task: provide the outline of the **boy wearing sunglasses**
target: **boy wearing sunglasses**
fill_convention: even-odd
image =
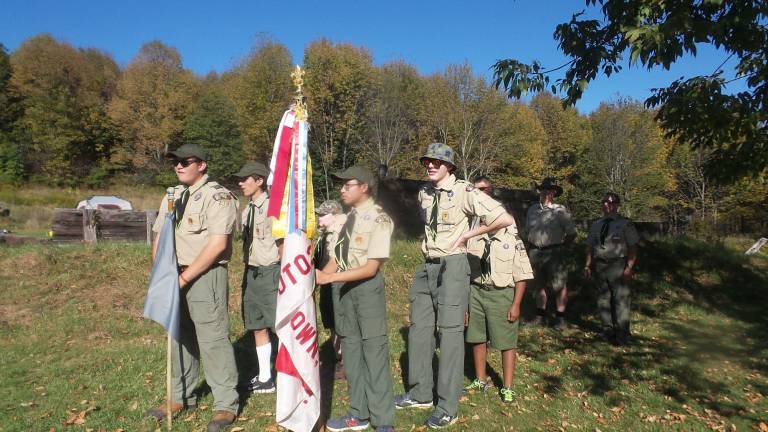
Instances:
[[[173,398],[170,416],[196,408],[196,389],[199,379],[200,360],[202,360],[206,379],[214,398],[214,414],[208,425],[208,431],[223,430],[235,421],[239,400],[236,389],[238,377],[233,348],[229,340],[228,277],[227,264],[232,254],[232,234],[236,220],[237,200],[227,189],[210,179],[207,173],[207,153],[199,145],[185,144],[175,151],[167,153],[180,184],[175,187],[174,198],[176,254],[179,268],[179,285],[181,290],[180,341],[173,340],[172,353],[172,378]],[[164,196],[153,230],[157,234],[162,230],[168,205]],[[145,413],[149,416],[163,420],[168,414],[164,404]],[[157,236],[152,248],[153,258],[157,251]]]
[[[474,237],[512,225],[513,220],[500,203],[478,190],[471,184],[455,177],[454,151],[444,143],[432,143],[420,159],[430,182],[419,191],[419,199],[425,234],[422,246],[425,262],[416,270],[410,292],[410,326],[408,336],[408,357],[409,371],[407,392],[394,398],[397,409],[416,408],[432,408],[434,387],[432,361],[436,346],[435,330],[439,331],[440,349],[437,389],[437,404],[424,425],[434,429],[447,427],[457,421],[458,401],[463,386],[464,356],[464,319],[468,305],[470,269],[466,252],[466,241]],[[477,216],[484,222],[470,230],[470,221]]]

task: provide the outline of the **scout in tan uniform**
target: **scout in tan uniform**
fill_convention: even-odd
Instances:
[[[211,388],[214,401],[214,415],[208,426],[208,431],[218,431],[233,423],[236,417],[239,399],[236,389],[238,377],[233,348],[229,339],[229,331],[227,266],[232,250],[232,233],[236,222],[237,200],[226,188],[209,179],[207,173],[206,153],[200,146],[187,144],[165,156],[173,159],[173,167],[181,184],[175,188],[176,235],[176,252],[179,268],[179,284],[181,289],[180,342],[173,341],[172,360],[173,414],[196,407],[195,391],[199,377],[199,363],[202,358],[207,383]],[[152,231],[159,233],[166,218],[167,206],[164,198]],[[164,405],[147,411],[148,416],[163,418],[167,415]],[[153,257],[157,249],[157,236],[153,245]]]
[[[598,311],[601,319],[603,336],[619,345],[628,343],[630,335],[630,291],[629,282],[633,276],[637,257],[638,234],[632,222],[628,219],[618,215],[620,200],[617,194],[609,192],[605,194],[602,203],[603,218],[596,221],[591,227],[587,240],[588,247],[585,268],[585,276],[595,280],[598,287]]]
[[[346,221],[341,205],[336,200],[327,200],[315,209],[317,217],[319,236],[314,248],[313,257],[316,269],[324,269],[332,255],[332,251],[342,227]],[[319,308],[322,322],[324,327],[331,331],[332,343],[336,357],[334,378],[341,380],[345,379],[340,346],[340,340],[334,330],[335,325],[334,317],[332,284],[319,285]]]
[[[533,272],[524,245],[517,232],[517,225],[513,224],[498,231],[473,238],[468,243],[468,258],[472,272],[472,283],[470,289],[470,295],[468,325],[466,333],[466,342],[473,345],[473,356],[476,378],[466,389],[486,391],[488,387],[486,370],[487,352],[487,342],[502,353],[503,385],[500,393],[503,403],[513,403],[515,394],[512,388],[516,364],[516,352],[519,324],[520,306],[526,287],[526,280],[533,279]],[[481,181],[488,185],[486,194],[491,192],[490,180],[485,177]]]
[[[393,389],[389,358],[384,278],[380,271],[382,265],[389,257],[393,223],[387,214],[375,204],[372,195],[377,180],[371,171],[363,167],[353,166],[342,172],[334,173],[334,177],[344,182],[341,191],[341,200],[352,208],[335,244],[332,258],[325,268],[316,272],[317,284],[334,283],[335,328],[340,338],[350,398],[350,408],[347,415],[327,420],[326,429],[332,431],[363,430],[373,423],[377,431],[393,431],[394,420]]]
[[[271,361],[272,346],[269,333],[270,328],[274,333],[278,282],[279,284],[280,260],[278,242],[272,235],[272,219],[267,217],[268,199],[266,180],[270,172],[264,164],[257,162],[248,162],[235,175],[239,180],[239,185],[245,197],[249,199],[247,207],[242,213],[243,235],[243,253],[245,268],[242,286],[242,312],[245,329],[253,331],[259,369],[259,373],[250,380],[248,388],[252,393],[271,393],[275,391],[275,384],[272,376]]]
[[[529,255],[535,275],[537,316],[529,324],[540,325],[545,324],[547,301],[547,288],[551,287],[556,294],[556,318],[554,326],[557,330],[565,329],[565,314],[567,303],[567,280],[568,272],[566,251],[564,247],[573,242],[576,236],[576,230],[570,214],[565,206],[553,203],[553,199],[562,194],[562,189],[556,182],[554,178],[549,177],[544,179],[539,188],[540,200],[529,208],[527,215],[526,228],[528,242],[530,246]]]
[[[430,183],[419,191],[422,218],[425,223],[425,238],[422,244],[425,263],[416,270],[410,293],[410,325],[408,337],[408,351],[409,371],[407,392],[395,398],[396,408],[432,408],[434,386],[432,362],[436,347],[436,327],[439,333],[440,348],[437,390],[438,402],[431,415],[424,424],[431,428],[444,428],[457,420],[459,394],[463,386],[464,350],[464,319],[468,303],[470,270],[466,254],[466,243],[470,238],[509,226],[513,221],[500,204],[465,181],[456,179],[453,149],[444,144],[434,142],[420,159],[426,170]],[[469,221],[476,216],[484,223],[469,230]]]

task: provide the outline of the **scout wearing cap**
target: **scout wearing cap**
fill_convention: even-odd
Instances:
[[[628,282],[632,278],[637,258],[637,247],[639,236],[632,221],[618,214],[620,202],[618,195],[611,193],[606,193],[602,201],[604,216],[592,224],[587,240],[588,249],[585,269],[586,277],[594,279],[598,287],[597,305],[602,325],[603,336],[619,345],[627,344],[630,336],[630,288]]]
[[[323,270],[317,272],[318,283],[333,283],[335,320],[335,329],[340,338],[349,393],[350,408],[346,415],[328,420],[326,427],[329,431],[362,430],[373,424],[380,431],[392,431],[394,423],[393,388],[389,357],[385,288],[380,266],[389,258],[391,235],[393,231],[392,219],[374,202],[371,194],[377,179],[370,170],[359,166],[353,166],[343,171],[334,173],[334,178],[342,181],[341,200],[351,207],[332,252],[332,259]]]
[[[515,394],[512,388],[515,372],[520,306],[526,287],[526,281],[533,279],[533,272],[523,243],[518,234],[516,225],[513,224],[499,231],[476,237],[468,243],[468,255],[471,271],[471,280],[468,324],[465,337],[466,342],[473,345],[473,355],[476,378],[466,389],[484,391],[488,389],[486,369],[487,351],[486,342],[490,341],[491,347],[502,351],[503,377],[504,385],[499,392],[504,403],[513,403]]]
[[[426,171],[430,183],[421,189],[418,195],[425,232],[422,249],[426,262],[416,270],[410,292],[411,324],[408,334],[408,351],[409,371],[407,393],[395,397],[396,408],[432,408],[434,385],[432,363],[436,345],[435,328],[439,330],[440,350],[437,390],[438,404],[425,424],[432,428],[441,428],[452,424],[457,419],[458,401],[463,381],[464,339],[464,316],[467,311],[470,273],[465,244],[469,238],[506,227],[513,222],[500,203],[476,189],[466,181],[457,179],[452,173],[455,169],[454,150],[442,143],[432,143],[419,159]],[[469,220],[478,216],[485,224],[469,230]]]
[[[176,221],[175,236],[181,294],[180,340],[172,342],[172,362],[173,414],[196,407],[196,389],[199,378],[199,366],[202,359],[205,371],[206,381],[210,385],[214,400],[214,415],[208,426],[208,431],[218,431],[234,422],[238,408],[239,397],[236,389],[238,377],[233,348],[229,340],[228,289],[228,274],[226,265],[232,254],[232,233],[236,222],[237,199],[226,189],[207,176],[206,152],[199,145],[185,144],[178,149],[167,153],[166,157],[173,160],[173,166],[181,184],[174,189]],[[152,229],[159,234],[166,218],[167,206],[165,197],[159,208],[159,214]],[[145,414],[161,419],[167,415],[164,405],[150,409]],[[156,240],[153,246],[153,255],[158,245]],[[204,257],[217,257],[209,262]]]
[[[537,188],[540,194],[540,201],[530,206],[527,213],[526,228],[528,241],[530,245],[529,255],[536,277],[534,282],[536,289],[537,316],[530,323],[534,325],[541,325],[545,323],[547,300],[547,287],[551,287],[556,294],[556,315],[555,328],[559,330],[565,327],[565,311],[567,303],[567,278],[568,272],[566,251],[563,246],[569,244],[575,239],[576,229],[568,209],[564,206],[553,202],[553,198],[560,196],[563,190],[552,177],[546,177]]]
[[[342,206],[335,200],[325,200],[316,209],[319,236],[314,248],[313,257],[316,268],[321,269],[325,267],[332,254],[331,250],[335,246],[338,235],[346,220],[346,216],[343,212]],[[340,340],[334,330],[335,324],[334,320],[333,293],[331,284],[324,284],[319,286],[319,309],[323,326],[332,332],[332,342],[336,356],[336,362],[334,375],[335,379],[345,379],[345,375],[340,347]]]
[[[239,179],[239,185],[245,197],[249,199],[247,207],[242,211],[243,237],[243,253],[245,269],[242,285],[242,315],[245,328],[254,332],[259,373],[250,380],[247,388],[254,393],[270,393],[276,391],[270,362],[272,346],[269,335],[269,328],[274,332],[276,310],[277,290],[279,282],[280,260],[276,239],[272,235],[272,219],[267,217],[268,197],[266,190],[266,181],[270,170],[261,162],[247,162],[234,176]]]

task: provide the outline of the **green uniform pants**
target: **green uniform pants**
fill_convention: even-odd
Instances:
[[[463,384],[464,360],[464,318],[468,305],[470,268],[465,254],[456,254],[423,264],[415,273],[410,293],[410,325],[408,337],[408,358],[409,372],[408,376],[409,394],[412,399],[422,402],[432,401],[434,388],[432,362],[436,345],[436,326],[439,333],[440,349],[437,390],[438,401],[436,411],[456,417],[458,409],[458,401]]]
[[[617,336],[630,336],[630,289],[628,284],[622,277],[626,262],[625,257],[607,260],[595,259],[594,264],[594,275],[598,290],[597,307],[604,330],[613,330]]]
[[[334,284],[334,294],[335,330],[340,337],[343,360],[350,398],[350,414],[362,419],[369,419],[374,426],[394,426],[393,386],[390,366],[389,349],[387,336],[386,305],[383,275],[378,273],[369,280],[338,284]]]
[[[217,266],[202,275],[189,286],[182,291],[180,321],[180,343],[174,340],[172,344],[172,385],[174,402],[196,404],[194,392],[199,382],[200,359],[202,358],[206,380],[211,388],[214,401],[214,410],[222,410],[237,413],[239,398],[236,388],[238,377],[233,348],[229,338],[228,294],[227,267]]]

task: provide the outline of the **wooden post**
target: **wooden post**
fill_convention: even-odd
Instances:
[[[152,244],[152,225],[153,221],[151,221],[151,211],[147,210],[145,213],[146,217],[146,243],[148,246]]]
[[[168,331],[167,339],[166,374],[166,389],[167,419],[167,428],[170,432],[172,428],[172,392],[171,388],[172,382],[171,378],[172,370],[171,352],[172,346],[172,339],[171,332]],[[167,209],[170,214],[174,211],[174,188],[168,188],[166,192],[167,204]]]
[[[167,334],[167,343],[166,370],[166,398],[167,420],[167,429],[170,431],[172,428],[172,391],[171,387],[172,385],[171,381],[172,367],[172,337],[170,331]]]
[[[93,209],[82,209],[83,240],[88,243],[96,243],[97,239],[95,218],[97,210]]]

